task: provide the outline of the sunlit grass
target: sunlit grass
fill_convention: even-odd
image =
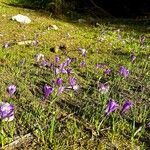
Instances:
[[[87,24],[74,23],[70,21],[51,18],[49,14],[40,13],[35,11],[21,8],[13,7],[0,3],[0,14],[1,18],[0,31],[3,35],[0,39],[0,101],[6,100],[15,106],[15,120],[11,122],[1,122],[0,135],[1,148],[13,142],[18,136],[22,137],[30,132],[33,136],[35,140],[24,142],[23,149],[86,149],[120,149],[147,149],[149,146],[150,134],[146,124],[150,121],[149,116],[150,112],[149,108],[150,104],[150,73],[149,58],[150,50],[149,33],[143,30],[139,24],[117,21],[99,20],[99,26],[95,26]],[[54,61],[56,55],[60,56],[62,63],[69,56],[77,59],[69,65],[73,70],[73,76],[75,76],[80,87],[79,91],[67,90],[61,95],[56,97],[57,91],[57,87],[47,101],[43,101],[43,86],[46,84],[53,86],[53,81],[57,76],[48,68],[36,66],[35,57],[38,53],[43,53],[50,64]],[[19,13],[26,15],[32,19],[31,25],[22,25],[11,20],[10,17]],[[105,117],[105,111],[109,98],[113,98],[120,105],[118,110],[114,112],[109,116]],[[4,42],[15,43],[24,40],[36,40],[40,43],[36,46],[26,45],[20,46],[16,44],[12,44],[9,48],[3,48]],[[134,104],[132,108],[125,114],[121,116],[119,110],[126,99],[130,99]],[[110,86],[110,91],[106,94],[101,94],[98,89],[98,82],[108,82]],[[57,54],[50,51],[50,48],[61,45],[65,44],[67,48],[67,55],[60,50]],[[13,97],[9,96],[6,90],[11,83],[17,85],[17,91]],[[122,65],[129,69],[129,77],[123,78],[119,73],[119,67]],[[78,51],[79,47],[87,49],[87,57],[82,57]],[[147,37],[145,41],[144,46],[140,45],[139,38],[143,34]],[[53,24],[57,25],[59,29],[57,31],[53,30],[47,30],[48,26]],[[56,75],[63,78],[66,86],[68,85],[68,75]],[[131,54],[132,50],[137,57],[134,63],[131,62]],[[110,75],[104,75],[105,68],[110,68],[112,71]],[[96,66],[97,63],[104,63],[106,67],[97,69]],[[80,67],[81,60],[86,63],[86,67]],[[20,65],[21,60],[24,60],[24,64]]]

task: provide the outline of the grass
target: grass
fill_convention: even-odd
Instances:
[[[1,121],[0,131],[0,143],[2,148],[27,134],[31,133],[34,140],[24,140],[16,145],[21,149],[60,149],[64,150],[77,149],[95,150],[116,149],[122,150],[123,149],[132,150],[139,149],[144,150],[150,148],[150,130],[146,127],[150,120],[149,116],[150,114],[150,65],[149,67],[150,60],[148,57],[150,53],[150,44],[149,39],[150,35],[147,28],[149,23],[145,23],[120,20],[98,20],[98,26],[91,25],[87,23],[80,23],[69,20],[61,20],[53,18],[47,13],[37,12],[32,10],[14,7],[5,4],[6,0],[0,0],[0,14],[1,18],[0,31],[3,35],[0,39],[0,101],[6,100],[15,106],[15,119],[11,122],[5,122]],[[77,59],[69,65],[73,70],[72,76],[75,76],[80,87],[79,91],[65,90],[60,96],[56,96],[58,88],[51,81],[61,76],[64,80],[64,85],[68,86],[68,76],[63,74],[57,76],[48,68],[36,66],[34,56],[39,53],[44,54],[49,63],[53,62],[56,55],[60,56],[62,63],[67,57],[60,49],[57,54],[50,51],[51,47],[59,46],[61,43],[66,44],[68,56]],[[105,111],[109,98],[113,98],[121,106],[127,98],[133,101],[134,105],[123,117],[119,114],[119,110],[112,113],[108,117],[104,117]],[[27,25],[22,25],[9,19],[19,13],[29,16],[32,20],[31,24]],[[32,39],[36,39],[40,43],[36,46],[25,45],[21,46],[16,44],[12,45],[8,48],[3,48],[4,42],[12,43]],[[45,84],[54,86],[54,91],[47,101],[42,101],[43,93],[42,89]],[[110,91],[106,94],[102,94],[98,91],[97,82],[108,82],[110,86]],[[121,64],[129,69],[129,76],[125,79],[119,75],[118,70]],[[96,63],[104,63],[107,68],[111,68],[112,72],[109,76],[103,74],[104,69],[96,69]],[[10,97],[6,91],[7,87],[11,84],[17,85],[17,90],[14,96]],[[87,57],[82,57],[78,52],[79,47],[87,49]],[[53,30],[47,30],[47,27],[54,24],[60,28],[57,31]],[[146,38],[144,45],[140,45],[139,38],[144,34]],[[132,49],[137,57],[134,63],[131,62],[131,56]],[[80,67],[80,61],[86,61],[86,67]],[[20,65],[21,60],[25,61],[24,65]]]

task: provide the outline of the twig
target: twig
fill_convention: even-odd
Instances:
[[[34,137],[33,136],[31,133],[29,133],[25,135],[16,140],[9,144],[5,146],[3,146],[5,147],[0,149],[0,150],[4,150],[2,149],[7,150],[12,150],[18,147],[21,147],[21,145],[27,143],[28,141],[28,143],[32,141]]]

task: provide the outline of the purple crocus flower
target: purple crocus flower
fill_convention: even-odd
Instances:
[[[72,69],[67,68],[69,69],[66,70],[68,75],[70,75],[72,73]]]
[[[44,92],[44,98],[47,99],[48,98],[51,93],[52,95],[53,89],[51,86],[45,85],[43,90]]]
[[[147,125],[148,128],[150,128],[150,121]]]
[[[80,67],[85,67],[86,65],[87,64],[83,61],[81,62],[80,63]]]
[[[75,84],[77,85],[72,86],[73,90],[77,91],[78,89],[79,91],[79,85]]]
[[[55,62],[58,63],[60,61],[60,57],[59,56],[55,56]]]
[[[99,87],[99,91],[103,94],[105,94],[109,91],[109,87],[110,88],[108,83],[100,83],[98,89]]]
[[[119,105],[112,99],[110,99],[106,109],[105,112],[106,116],[110,115],[109,114],[117,109]]]
[[[132,52],[131,57],[132,62],[133,64],[136,59],[136,55],[135,57],[134,53],[133,54]]]
[[[6,121],[12,121],[14,118],[14,106],[6,102],[2,102],[0,105],[0,119]]]
[[[99,69],[97,68],[101,68],[105,65],[101,64],[97,63],[99,64],[96,64],[96,68]]]
[[[65,89],[65,87],[61,86],[60,86],[58,90],[57,96],[58,95],[62,94],[62,93]]]
[[[70,86],[72,86],[72,87],[76,85],[76,78],[75,77],[71,77],[69,80]]]
[[[71,58],[67,58],[64,64],[66,66],[68,66],[72,61],[72,59]]]
[[[25,59],[21,59],[23,60],[20,60],[19,64],[20,68],[25,62]]]
[[[123,66],[121,66],[119,70],[121,75],[122,75],[126,78],[127,76],[128,78],[129,72],[130,71]]]
[[[48,66],[48,62],[44,60],[39,64],[44,67]]]
[[[10,44],[9,43],[5,43],[3,46],[3,48],[9,48],[10,46]]]
[[[63,81],[63,79],[61,78],[57,78],[55,82],[56,85],[58,86],[62,85]]]
[[[67,74],[67,70],[65,69],[66,65],[66,63],[64,63],[60,65],[60,67],[61,73],[66,74]]]
[[[104,74],[109,75],[111,73],[111,69],[107,68],[104,72]]]
[[[64,68],[62,68],[61,71],[61,73],[66,74],[67,74],[67,70]]]
[[[128,100],[127,99],[123,105],[122,109],[120,113],[122,114],[126,112],[130,109],[131,106],[132,108],[133,103],[130,101]]]
[[[10,85],[9,87],[8,85],[7,91],[10,95],[11,97],[16,91],[16,86],[14,85]]]
[[[80,53],[81,51],[82,56],[84,56],[85,57],[87,52],[86,51],[85,49],[81,48],[79,48]]]
[[[73,89],[75,91],[79,90],[80,86],[79,88],[79,85],[75,84],[74,86],[68,86],[67,89]]]
[[[54,67],[53,63],[50,63],[49,68],[50,66],[50,70],[53,70],[53,66]]]

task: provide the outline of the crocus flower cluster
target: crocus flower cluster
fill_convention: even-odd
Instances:
[[[117,109],[119,107],[119,103],[118,105],[115,101],[116,100],[110,99],[106,109],[105,111],[105,115],[107,116]],[[132,107],[133,103],[131,101],[127,100],[126,100],[122,107],[121,111],[120,112],[121,115],[125,113]]]
[[[68,68],[68,67],[72,61],[72,59],[71,58],[67,58],[64,63],[60,64],[60,66],[57,66],[55,69],[55,74],[57,75],[61,73],[64,74],[68,74],[69,75],[70,74],[72,69]],[[58,63],[58,60],[57,61]]]

